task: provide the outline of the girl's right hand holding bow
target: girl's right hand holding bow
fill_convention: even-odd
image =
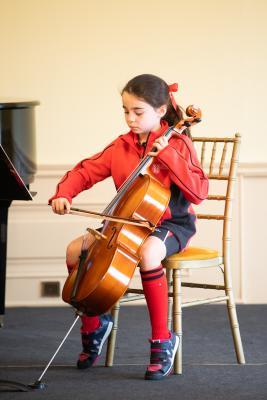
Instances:
[[[71,206],[69,202],[66,198],[58,198],[53,200],[52,199],[51,205],[54,213],[62,215],[67,214],[70,212],[70,208]]]

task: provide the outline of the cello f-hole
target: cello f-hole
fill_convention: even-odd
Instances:
[[[117,228],[114,226],[113,225],[112,230],[113,232],[111,237],[108,243],[108,244],[107,248],[109,249],[113,247],[114,245],[113,240],[117,232]]]

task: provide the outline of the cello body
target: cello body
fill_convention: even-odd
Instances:
[[[139,251],[143,243],[153,229],[143,226],[129,225],[125,223],[106,221],[101,231],[102,237],[95,241],[90,249],[83,265],[75,295],[73,297],[73,290],[74,284],[77,278],[78,265],[68,277],[63,288],[62,297],[64,301],[72,305],[78,310],[88,315],[99,315],[109,310],[120,298],[125,293],[136,268],[140,260]],[[147,174],[143,175],[140,174],[124,194],[111,212],[119,217],[148,221],[155,227],[164,213],[168,205],[170,197],[170,191],[155,179],[151,176]]]

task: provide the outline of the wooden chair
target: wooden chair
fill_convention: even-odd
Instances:
[[[221,224],[220,228],[222,239],[221,251],[204,247],[189,247],[182,252],[166,258],[163,262],[165,268],[169,286],[169,329],[173,321],[173,330],[180,336],[180,344],[174,365],[174,373],[182,374],[182,309],[191,306],[226,301],[231,329],[238,363],[243,364],[245,363],[232,286],[231,267],[231,227],[234,183],[237,175],[238,158],[241,136],[237,134],[232,138],[217,138],[197,137],[193,139],[202,166],[209,178],[211,190],[213,182],[223,184],[223,194],[209,194],[206,204],[212,202],[223,203],[223,210],[222,214],[197,213],[198,220],[216,221]],[[128,288],[126,295],[115,306],[112,311],[114,322],[114,327],[109,339],[106,357],[106,366],[112,366],[113,362],[120,303],[139,299],[143,294],[142,290]],[[223,285],[214,284],[182,282],[183,270],[202,270],[207,268],[218,268],[223,274]],[[182,302],[182,286],[185,287],[217,290],[224,292],[222,296],[215,296],[205,299],[186,302]]]

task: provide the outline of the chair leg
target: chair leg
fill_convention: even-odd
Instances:
[[[114,355],[115,349],[116,339],[118,327],[119,314],[120,308],[120,302],[118,301],[114,306],[112,309],[111,314],[113,318],[113,327],[109,337],[108,340],[106,355],[105,366],[109,367],[113,366]]]
[[[245,364],[245,360],[242,342],[240,332],[239,326],[236,309],[233,293],[232,288],[225,289],[228,296],[229,296],[229,300],[227,302],[227,306],[229,319],[233,338],[237,361],[240,364]]]
[[[172,299],[170,295],[168,298],[168,329],[171,330],[172,326]],[[172,270],[167,268],[166,271],[166,275],[168,287],[168,293],[172,292],[171,291],[172,275]]]
[[[181,270],[173,270],[173,327],[174,331],[178,336],[180,341],[178,350],[175,358],[174,365],[174,374],[182,374],[182,304],[181,281]]]

